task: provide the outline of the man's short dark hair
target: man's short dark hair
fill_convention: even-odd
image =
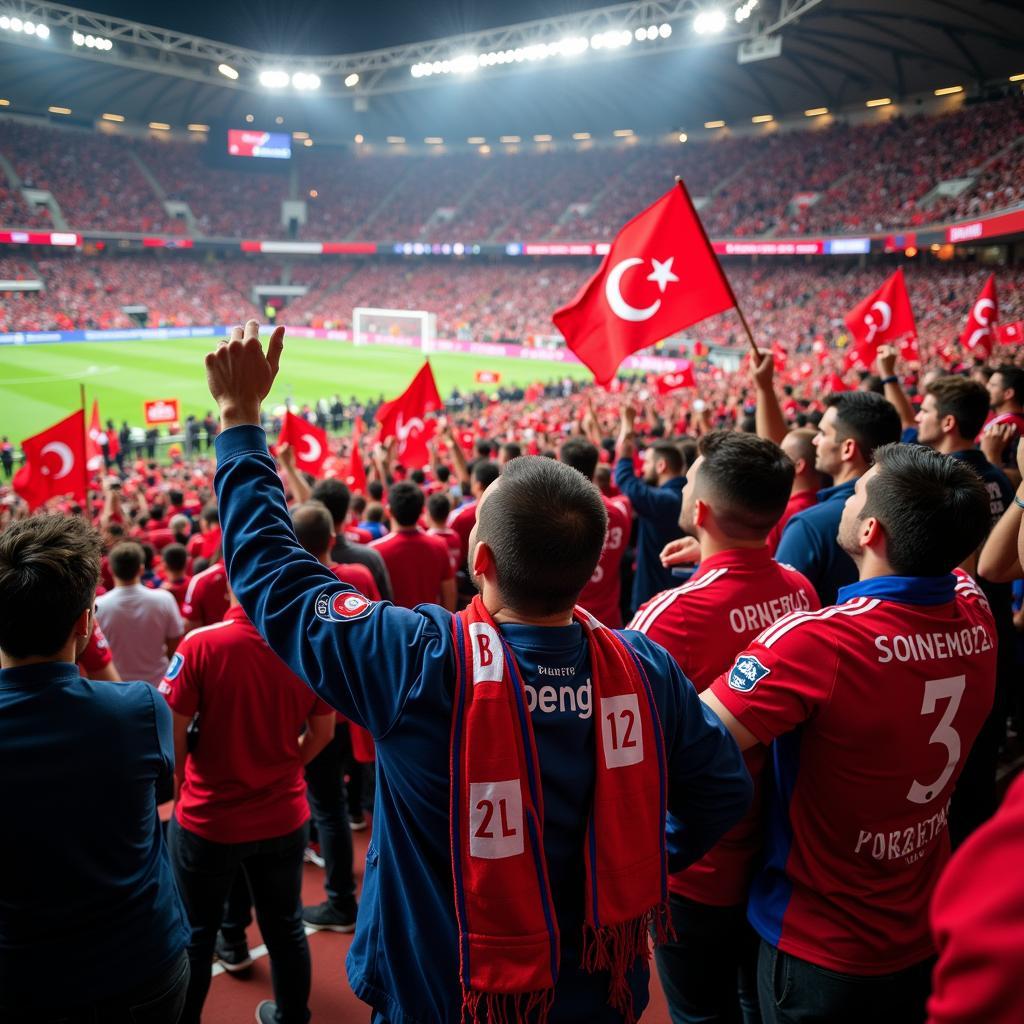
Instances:
[[[391,515],[400,526],[407,527],[415,525],[423,511],[424,503],[424,493],[417,485],[409,481],[402,481],[392,485],[389,491],[388,502]]]
[[[14,523],[0,534],[0,649],[13,658],[49,657],[57,653],[67,641],[75,621],[93,602],[100,571],[101,541],[100,534],[82,518],[57,515],[39,515]]]
[[[292,512],[292,525],[299,543],[304,549],[318,559],[331,549],[335,539],[335,530],[333,518],[325,504],[317,500],[311,500],[296,507]]]
[[[311,498],[322,503],[329,511],[335,526],[342,524],[348,512],[351,498],[348,487],[341,480],[331,479],[327,479],[317,482],[312,491]]]
[[[450,470],[448,466],[442,465],[438,465],[434,472],[437,483],[446,484],[450,478]]]
[[[487,544],[493,554],[498,586],[503,600],[512,610],[531,615],[550,615],[571,609],[595,569],[605,540],[607,514],[599,490],[569,465],[541,457],[524,456],[507,464],[499,486],[489,493],[479,514],[476,539]]]
[[[472,479],[476,481],[480,486],[482,490],[486,490],[500,475],[500,468],[495,462],[481,459],[475,463],[472,472]]]
[[[447,494],[443,492],[437,492],[430,495],[426,502],[428,514],[433,521],[440,522],[445,522],[452,510],[451,503]]]
[[[871,391],[851,391],[827,396],[826,405],[836,409],[836,437],[840,443],[848,439],[854,439],[863,458],[869,465],[873,460],[873,452],[882,445],[899,441],[902,433],[902,424],[897,410],[887,399]]]
[[[384,487],[380,480],[370,480],[367,485],[367,494],[369,499],[373,501],[379,502],[383,501],[384,493]]]
[[[166,569],[173,572],[182,572],[186,567],[188,559],[187,550],[185,546],[177,543],[173,543],[164,547],[161,553],[161,558]]]
[[[877,449],[874,459],[879,472],[868,482],[866,500],[860,518],[876,517],[885,531],[889,564],[898,576],[940,577],[950,572],[982,544],[991,526],[990,500],[984,483],[972,468],[961,461],[919,445],[886,444]]]
[[[683,475],[684,469],[683,456],[677,446],[669,442],[660,442],[653,445],[654,461],[664,461],[669,472],[674,476]]]
[[[145,558],[143,548],[138,542],[129,540],[117,543],[111,550],[109,556],[109,566],[114,578],[123,582],[131,582],[137,577],[144,564]]]
[[[423,469],[417,468],[410,471],[409,478],[412,482],[422,487],[425,482],[425,475]]]
[[[994,373],[999,373],[1002,378],[1003,389],[1013,389],[1015,402],[1024,403],[1024,369],[1011,364],[1002,364],[995,368]]]
[[[168,498],[171,504],[171,505],[179,507],[183,505],[184,499],[184,495],[182,491],[175,488],[173,488],[168,491]]]
[[[714,508],[715,516],[727,533],[736,539],[753,540],[765,537],[780,519],[789,499],[795,472],[794,463],[775,442],[750,434],[720,430],[703,436],[698,443],[698,451],[703,460],[697,480],[698,494],[707,495]]]
[[[589,480],[593,479],[599,459],[598,449],[589,441],[581,437],[570,437],[561,444],[559,456],[560,460],[578,471]]]
[[[513,442],[507,442],[501,445],[501,452],[506,462],[522,456],[522,450],[520,444]]]
[[[209,526],[214,526],[219,525],[219,510],[216,502],[211,502],[204,506],[201,513],[201,518]]]
[[[956,422],[957,429],[962,438],[971,441],[980,433],[990,412],[990,399],[986,387],[979,382],[963,377],[951,375],[938,378],[926,387],[926,393],[933,396],[940,419],[951,414]]]

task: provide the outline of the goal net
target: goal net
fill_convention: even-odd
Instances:
[[[353,340],[356,345],[375,344],[394,344],[430,351],[436,333],[436,314],[420,310],[402,310],[355,307],[353,311]]]

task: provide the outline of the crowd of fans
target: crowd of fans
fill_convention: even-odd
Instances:
[[[282,168],[232,168],[213,164],[205,152],[220,141],[186,142],[163,138],[144,141],[7,122],[0,149],[12,162],[25,185],[51,190],[71,228],[145,232],[182,232],[186,222],[166,214],[160,200],[134,160],[139,157],[169,199],[188,202],[199,235],[220,237],[456,241],[470,242],[555,239],[605,240],[681,176],[701,205],[701,213],[710,234],[723,237],[880,231],[897,227],[913,227],[1013,206],[1021,199],[1022,148],[1017,143],[1024,125],[1024,103],[1016,96],[959,107],[943,114],[884,117],[867,124],[834,123],[806,129],[714,138],[705,142],[649,144],[627,138],[614,148],[584,143],[571,150],[526,141],[510,147],[492,139],[488,152],[379,153],[376,147],[294,147],[295,175]],[[0,189],[0,222],[11,227],[50,224],[47,212],[29,212],[11,192]],[[305,224],[282,217],[282,203],[289,198],[306,202]],[[932,194],[939,183],[966,179],[966,187],[954,194]]]

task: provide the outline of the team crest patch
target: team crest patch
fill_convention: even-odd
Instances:
[[[184,656],[180,653],[176,653],[172,656],[165,674],[165,679],[172,682],[179,674],[184,663]]]
[[[372,609],[373,603],[361,594],[349,591],[335,594],[321,594],[317,599],[315,608],[317,616],[324,620],[336,622],[357,620],[368,616]]]
[[[755,657],[750,655],[744,655],[738,659],[729,673],[728,682],[729,687],[735,690],[743,692],[749,692],[753,690],[759,681],[768,675],[770,671]]]

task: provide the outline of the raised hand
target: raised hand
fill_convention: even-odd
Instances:
[[[879,375],[884,378],[889,377],[894,375],[897,357],[897,351],[895,347],[890,345],[881,345],[878,350],[877,355],[877,363]]]
[[[774,372],[774,357],[771,351],[761,351],[757,357],[751,354],[750,373],[753,384],[761,390],[768,390],[772,388]]]
[[[239,326],[232,329],[230,338],[220,343],[217,349],[206,356],[205,363],[209,390],[220,410],[222,426],[225,430],[239,424],[260,424],[260,407],[271,388],[278,372],[285,330],[282,325],[274,329],[265,354],[259,339],[259,323],[250,319],[243,328]]]

